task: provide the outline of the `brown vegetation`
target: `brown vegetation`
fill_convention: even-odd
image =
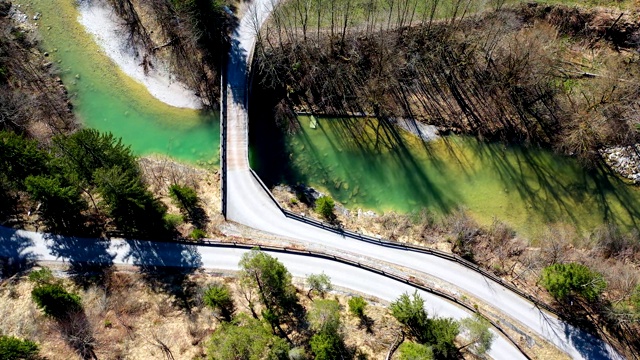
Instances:
[[[0,6],[0,129],[9,130],[26,135],[44,142],[48,141],[52,135],[69,131],[77,127],[65,89],[60,80],[56,76],[51,62],[47,60],[48,53],[41,53],[37,48],[37,33],[26,24],[19,23],[8,16],[10,4],[2,0]]]
[[[637,111],[640,88],[637,71],[639,58],[632,50],[637,49],[640,29],[636,16],[575,8],[543,6],[533,4],[470,15],[463,8],[448,20],[416,20],[417,14],[383,21],[374,18],[363,25],[347,27],[347,13],[341,31],[324,29],[310,34],[304,27],[304,19],[276,9],[271,25],[265,28],[256,52],[255,67],[261,86],[276,89],[272,93],[276,120],[290,124],[296,109],[331,115],[368,114],[381,118],[413,118],[449,129],[485,138],[511,142],[541,144],[594,163],[599,157],[597,150],[604,146],[633,144],[639,140]]]
[[[78,322],[71,319],[63,326],[44,316],[35,306],[29,294],[33,285],[24,278],[12,278],[0,284],[0,326],[6,334],[32,339],[40,344],[43,356],[53,359],[73,359],[79,356],[64,338],[74,326],[83,325],[82,332],[75,329],[72,333],[89,335],[96,356],[100,359],[172,359],[204,358],[209,337],[219,325],[211,310],[202,303],[202,290],[214,282],[225,282],[232,290],[233,298],[238,307],[238,311],[248,313],[248,306],[235,279],[214,274],[198,273],[191,275],[182,283],[182,287],[193,287],[197,289],[188,300],[190,306],[185,308],[182,301],[170,293],[155,290],[139,273],[123,270],[112,270],[103,281],[86,287],[78,287],[66,279],[65,286],[75,289],[82,298],[87,322]],[[340,294],[330,294],[341,303],[347,345],[356,347],[373,359],[383,358],[399,330],[399,324],[390,316],[385,308],[374,302],[367,307],[367,314],[370,319],[370,328],[364,327],[358,319],[347,314],[347,296]],[[312,301],[304,295],[307,291],[300,289],[297,296],[305,308],[311,307]]]

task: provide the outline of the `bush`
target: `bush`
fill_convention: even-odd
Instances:
[[[62,319],[66,318],[71,314],[80,311],[82,308],[81,300],[78,295],[67,292],[61,285],[56,283],[57,284],[42,284],[35,287],[32,291],[32,297],[38,307],[42,309],[46,315],[50,316],[57,319]]]
[[[319,274],[312,274],[308,275],[306,281],[309,287],[310,287],[309,294],[313,291],[317,291],[323,298],[325,296],[326,292],[331,291],[333,287],[332,286],[329,276],[323,273]]]
[[[590,302],[594,302],[606,287],[606,283],[601,274],[593,271],[584,265],[576,263],[568,263],[566,264],[554,264],[543,269],[540,282],[543,287],[557,300],[565,300],[572,294],[579,296]]]
[[[0,359],[7,360],[30,359],[36,359],[38,352],[38,345],[30,340],[22,340],[18,338],[10,336],[0,336]]]
[[[316,200],[315,205],[316,212],[320,215],[326,220],[331,221],[335,218],[334,209],[335,204],[332,198],[326,196],[322,196]]]
[[[398,348],[399,354],[399,360],[429,360],[434,359],[433,351],[430,347],[412,342],[405,342]]]
[[[165,214],[164,216],[164,220],[167,227],[167,229],[173,230],[174,229],[185,221],[181,215],[171,214]]]
[[[203,303],[219,313],[221,320],[229,322],[232,318],[233,314],[235,310],[235,306],[228,287],[222,284],[213,284],[205,292],[203,298]]]
[[[193,210],[198,204],[199,200],[196,191],[192,188],[187,186],[183,186],[176,184],[174,184],[169,187],[169,193],[170,197],[175,205],[182,211],[190,214]]]
[[[310,346],[312,351],[315,356],[315,360],[332,360],[341,358],[342,348],[342,341],[337,334],[332,334],[320,333],[312,336],[310,342]]]
[[[194,228],[190,234],[190,237],[194,240],[198,240],[202,239],[206,237],[206,233],[205,231],[198,228]]]
[[[54,278],[52,273],[50,269],[46,267],[43,267],[42,269],[36,270],[30,272],[28,278],[31,281],[36,283],[37,284],[41,284],[48,283],[52,282]]]
[[[361,296],[357,296],[350,299],[349,298],[348,304],[350,313],[359,318],[363,318],[364,316],[365,309],[367,305],[367,303]]]

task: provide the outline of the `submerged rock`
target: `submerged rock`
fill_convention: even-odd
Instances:
[[[636,144],[632,146],[620,147],[610,147],[601,149],[600,154],[608,165],[611,168],[620,175],[634,182],[634,184],[640,184],[640,144]]]

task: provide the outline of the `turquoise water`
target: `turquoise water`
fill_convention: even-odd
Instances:
[[[372,119],[319,119],[317,129],[311,129],[307,117],[299,117],[302,132],[279,138],[271,136],[268,147],[279,143],[282,150],[266,150],[259,140],[253,139],[256,149],[252,156],[252,163],[260,175],[271,184],[282,182],[291,184],[302,183],[322,189],[350,209],[365,208],[380,212],[395,211],[407,213],[424,207],[438,214],[446,214],[461,207],[466,208],[472,216],[484,225],[489,225],[495,218],[506,222],[522,234],[535,235],[549,223],[571,224],[585,233],[606,222],[613,222],[627,228],[636,227],[640,212],[640,191],[602,169],[585,170],[575,160],[555,155],[545,150],[506,146],[500,143],[486,144],[472,138],[450,137],[425,144],[413,135]],[[286,155],[282,157],[272,156],[279,151]]]
[[[55,61],[61,72],[61,76],[70,93],[75,112],[84,125],[103,131],[109,131],[120,137],[139,155],[162,154],[191,163],[212,165],[219,162],[219,144],[220,138],[218,114],[212,112],[175,108],[167,105],[152,97],[145,88],[122,73],[99,48],[92,38],[77,21],[78,13],[74,6],[74,0],[22,0],[18,1],[31,17],[36,12],[43,14],[38,23],[42,39],[41,48],[51,54],[51,59]]]

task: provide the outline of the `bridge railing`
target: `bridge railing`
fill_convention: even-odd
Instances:
[[[220,160],[221,172],[220,179],[221,201],[221,212],[225,219],[227,218],[227,110],[228,100],[227,77],[223,74],[226,74],[226,65],[223,65],[221,72],[221,82],[220,127],[221,136],[220,153]]]

